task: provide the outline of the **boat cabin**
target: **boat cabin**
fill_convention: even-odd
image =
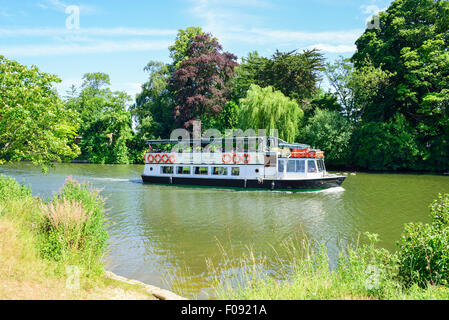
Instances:
[[[167,176],[191,178],[197,177],[215,179],[273,179],[280,180],[316,178],[326,176],[326,171],[324,160],[324,153],[319,150],[312,150],[309,145],[297,144],[288,144],[279,139],[275,144],[259,147],[258,151],[245,148],[239,151],[234,145],[228,152],[223,148],[215,149],[208,144],[213,142],[204,139],[197,142],[200,146],[192,147],[193,141],[186,148],[174,149],[169,152],[151,148],[145,156],[145,170],[144,175],[153,176]],[[167,140],[151,140],[149,144],[167,145],[179,141]]]

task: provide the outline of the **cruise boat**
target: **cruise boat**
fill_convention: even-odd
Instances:
[[[280,139],[271,137],[238,138],[238,137],[215,140],[211,139],[190,139],[186,141],[170,140],[148,140],[149,152],[145,154],[145,166],[142,178],[144,183],[186,186],[193,186],[256,190],[260,189],[298,192],[305,191],[316,191],[341,186],[346,177],[327,173],[324,161],[324,152],[314,149],[304,144],[288,143]],[[229,148],[222,148],[223,144]],[[169,151],[162,151],[172,147]]]

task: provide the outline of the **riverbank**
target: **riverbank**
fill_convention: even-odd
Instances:
[[[215,289],[215,297],[221,300],[449,300],[449,287],[444,285],[432,285],[430,282],[423,286],[414,283],[407,287],[399,278],[397,272],[398,264],[394,260],[393,256],[385,250],[376,249],[370,245],[350,249],[340,257],[338,264],[334,269],[329,266],[329,259],[323,247],[316,251],[304,252],[299,252],[296,245],[291,247],[291,261],[285,261],[279,260],[279,268],[276,274],[268,275],[263,269],[263,265],[254,261],[254,254],[250,251],[238,261],[237,269],[242,270],[238,275],[237,279],[230,275],[225,275],[212,267],[217,273],[214,283]]]
[[[294,299],[319,300],[335,299],[342,300],[354,299],[359,300],[449,300],[449,194],[442,195],[430,205],[431,224],[411,223],[405,225],[396,252],[392,253],[375,245],[379,240],[377,235],[366,233],[367,242],[348,246],[340,252],[336,266],[332,267],[324,245],[303,240],[299,243],[294,241],[284,241],[284,246],[289,253],[288,261],[279,257],[277,275],[283,275],[282,279],[264,273],[264,259],[260,259],[256,262],[254,252],[250,250],[238,260],[238,265],[233,267],[242,271],[231,284],[222,279],[232,278],[210,265],[211,272],[215,274],[214,285],[217,297],[221,299],[254,300],[290,300]],[[223,249],[223,256],[228,256]]]
[[[59,218],[58,231],[62,231],[61,225],[65,223],[65,230],[57,235],[67,245],[71,242],[71,252],[66,252],[59,256],[53,250],[51,255],[45,250],[54,239],[45,236],[52,228],[47,225],[44,229],[45,212],[52,204],[43,204],[39,198],[32,197],[29,188],[21,186],[13,179],[0,176],[0,299],[5,300],[14,299],[38,300],[47,299],[52,300],[57,299],[69,300],[73,299],[92,300],[154,300],[158,299],[142,283],[125,281],[112,274],[105,271],[101,262],[87,259],[82,252],[85,248],[81,247],[83,231],[78,233],[79,238],[76,246],[69,231],[73,231],[76,226],[63,220],[70,216],[58,217],[57,204],[53,207],[52,218],[53,223]],[[89,190],[83,190],[79,195],[87,196],[92,195]],[[65,201],[70,197],[68,193],[64,196],[60,194],[59,198]],[[89,206],[88,199],[84,198],[83,206]],[[95,257],[96,260],[102,257],[102,252]],[[70,188],[65,188],[61,193],[68,192]],[[85,222],[83,228],[87,228],[89,223]],[[72,217],[77,212],[71,211]],[[89,212],[91,220],[93,214]],[[75,190],[71,189],[72,196]],[[54,204],[57,198],[53,198]]]

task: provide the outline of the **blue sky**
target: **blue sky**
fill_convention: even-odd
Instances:
[[[26,65],[36,65],[43,71],[59,75],[64,82],[57,87],[61,94],[73,84],[80,85],[83,74],[89,72],[104,72],[110,74],[113,89],[126,91],[133,96],[140,90],[140,85],[148,79],[143,69],[149,60],[170,61],[167,47],[173,43],[178,29],[183,29],[189,26],[198,26],[218,37],[225,50],[236,54],[239,58],[254,50],[265,56],[270,56],[277,49],[282,51],[313,48],[321,49],[327,59],[333,60],[340,55],[350,57],[355,49],[354,42],[364,32],[367,19],[375,13],[388,7],[391,0],[320,0],[306,1],[280,0],[169,0],[165,1],[109,0],[78,1],[74,0],[0,0],[0,54]],[[77,6],[79,10],[79,29],[69,29],[66,22],[70,15],[65,12],[69,6]]]

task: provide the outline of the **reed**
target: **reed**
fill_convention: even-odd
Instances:
[[[91,189],[87,184],[81,184],[69,177],[61,191],[53,197],[49,204],[41,204],[41,218],[38,229],[41,236],[40,247],[42,256],[46,259],[58,261],[63,261],[62,265],[69,263],[83,266],[85,275],[100,275],[104,273],[102,259],[106,249],[106,241],[108,237],[105,226],[106,222],[104,204],[104,199],[99,195],[99,191]]]
[[[53,230],[57,232],[60,239],[64,242],[65,247],[71,250],[77,250],[83,247],[84,240],[83,237],[84,230],[91,214],[88,211],[84,210],[80,201],[72,201],[64,198],[61,202],[51,203],[47,205],[41,205],[43,217],[43,223],[49,230]]]
[[[228,300],[340,300],[354,299],[359,300],[449,299],[449,286],[436,286],[429,283],[425,288],[416,284],[408,287],[403,284],[398,274],[400,263],[396,255],[376,246],[378,239],[376,235],[364,234],[368,241],[364,244],[360,244],[359,239],[355,244],[347,246],[340,252],[336,265],[332,267],[325,246],[305,239],[300,240],[294,239],[283,241],[281,246],[283,254],[273,248],[273,258],[261,257],[250,247],[241,257],[230,257],[228,253],[223,253],[223,260],[232,261],[232,266],[219,267],[215,266],[209,260],[209,273],[213,275],[212,285],[215,289],[213,298]]]

